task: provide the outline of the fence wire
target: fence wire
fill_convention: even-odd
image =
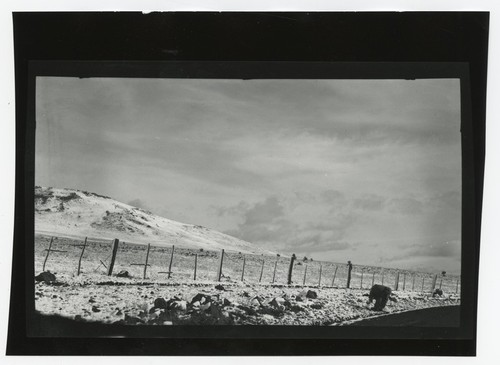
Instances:
[[[45,259],[45,269],[54,272],[63,272],[76,275],[79,260],[81,256],[81,275],[96,274],[107,274],[111,256],[113,241],[89,238],[82,257],[84,239],[74,239],[54,236],[48,258],[47,253],[51,238],[43,235],[35,235],[35,271],[41,273]],[[191,249],[168,246],[150,245],[146,278],[152,280],[166,280],[185,281],[194,280],[194,269],[196,261],[196,281],[216,281],[222,252],[199,249]],[[434,289],[440,288],[444,293],[460,293],[460,277],[387,268],[352,265],[349,287],[353,289],[369,289],[374,284],[382,284],[398,291],[432,292],[435,279]],[[244,281],[249,283],[276,284],[287,284],[291,258],[238,253],[224,251],[221,281]],[[291,285],[347,288],[349,269],[347,264],[324,262],[296,259],[293,263]],[[123,270],[128,272],[132,277],[143,278],[148,245],[125,242],[119,242],[113,270],[113,275]],[[169,266],[171,269],[169,279]]]

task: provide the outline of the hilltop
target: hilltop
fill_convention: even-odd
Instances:
[[[117,238],[123,241],[138,243],[150,243],[160,245],[172,245],[213,250],[223,249],[245,253],[264,254],[276,254],[250,243],[202,226],[182,223],[159,216],[147,211],[115,200],[109,197],[90,192],[73,189],[42,187],[36,186],[35,191],[35,232],[39,233],[69,237],[88,237],[108,239]]]

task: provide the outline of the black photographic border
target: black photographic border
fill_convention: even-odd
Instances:
[[[484,161],[486,77],[488,27],[488,12],[453,13],[153,13],[145,15],[138,13],[14,13],[16,100],[16,196],[13,262],[7,354],[142,355],[443,355],[475,355],[480,225]],[[396,78],[461,78],[462,132],[462,282],[461,325],[457,328],[412,328],[244,326],[230,327],[177,327],[168,329],[127,327],[126,338],[92,337],[95,330],[103,336],[123,336],[124,332],[104,326],[86,330],[61,324],[48,331],[45,320],[33,314],[34,170],[34,89],[36,76],[110,77],[273,78],[341,78],[345,79]]]

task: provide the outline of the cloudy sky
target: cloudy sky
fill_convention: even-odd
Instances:
[[[361,264],[458,273],[460,268],[461,186],[460,102],[459,80],[244,80],[144,79],[88,79],[44,77],[37,79],[36,185],[73,188],[100,193],[178,221],[203,225],[278,251],[338,262],[352,261]]]

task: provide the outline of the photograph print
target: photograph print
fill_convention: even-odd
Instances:
[[[307,326],[460,327],[462,236],[461,80],[457,78],[316,79],[170,78],[37,76],[35,90],[34,271],[34,309],[40,316],[78,323],[124,326]]]

